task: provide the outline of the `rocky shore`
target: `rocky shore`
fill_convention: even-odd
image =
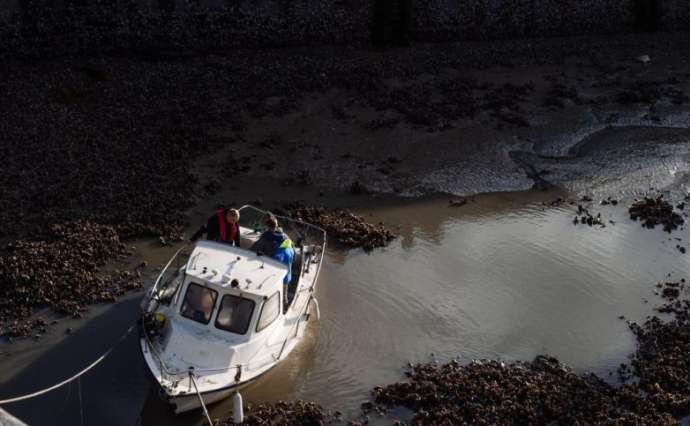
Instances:
[[[112,227],[82,221],[50,226],[46,239],[38,241],[18,240],[7,245],[0,259],[0,310],[0,335],[14,338],[33,334],[35,338],[45,333],[48,323],[44,317],[31,318],[37,309],[50,308],[57,313],[81,318],[89,305],[100,302],[112,302],[127,291],[143,288],[140,272],[122,271],[117,270],[108,272],[99,269],[114,258],[128,255],[128,250]]]
[[[284,402],[280,401],[272,404],[263,404],[247,407],[248,414],[243,424],[255,426],[266,425],[278,425],[285,426],[298,424],[309,426],[313,426],[324,425],[339,418],[333,413],[328,412],[318,405],[312,402],[301,401],[289,402]],[[231,419],[222,419],[215,423],[217,426],[229,426],[234,425]]]
[[[483,360],[464,365],[454,362],[441,365],[429,364],[415,365],[408,374],[409,381],[374,389],[375,402],[389,406],[401,405],[415,411],[412,424],[477,424],[584,423],[588,424],[599,423],[612,424],[628,422],[638,424],[674,424],[674,419],[667,413],[654,411],[649,403],[636,392],[627,389],[617,390],[596,376],[578,375],[554,358],[540,356],[529,362],[518,362],[507,364],[496,361]]]

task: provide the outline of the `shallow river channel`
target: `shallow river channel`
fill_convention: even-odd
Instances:
[[[592,211],[601,213],[607,224],[605,228],[572,225],[575,207],[566,204],[556,207],[545,205],[559,194],[533,193],[486,194],[460,208],[449,207],[447,198],[399,201],[359,210],[372,221],[384,221],[400,235],[389,247],[367,254],[359,250],[345,252],[330,248],[317,287],[322,319],[309,325],[307,337],[287,360],[242,392],[246,401],[309,399],[355,418],[371,387],[402,380],[406,363],[458,357],[467,362],[474,358],[530,359],[539,354],[551,354],[580,371],[593,371],[606,378],[634,350],[634,339],[620,315],[632,320],[643,320],[660,300],[653,293],[654,285],[670,273],[679,279],[690,271],[690,255],[681,254],[676,247],[690,237],[685,229],[668,235],[659,228],[650,231],[629,220],[625,201],[617,206],[593,206]],[[11,412],[33,425],[82,424],[128,424],[132,418],[145,425],[201,424],[202,416],[197,412],[175,417],[149,384],[134,337],[131,333],[99,370],[75,384],[29,402],[6,407]],[[8,346],[3,364],[7,373],[0,387],[1,396],[25,392],[67,376],[112,343],[137,316],[136,296],[95,313],[93,319],[62,341],[31,348],[30,342]],[[228,400],[210,407],[213,418],[229,413],[232,404]]]

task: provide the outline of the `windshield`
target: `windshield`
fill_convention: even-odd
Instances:
[[[276,293],[265,301],[262,306],[261,311],[257,325],[256,332],[260,331],[272,324],[278,316],[280,312],[280,304],[281,300],[280,296],[280,292],[276,292]]]
[[[251,300],[233,295],[225,295],[222,300],[221,305],[216,320],[215,326],[220,329],[228,331],[237,334],[244,334],[247,332],[253,313],[255,302]]]
[[[204,324],[208,324],[210,320],[217,297],[217,292],[213,290],[194,283],[190,283],[187,289],[180,311],[182,316]]]

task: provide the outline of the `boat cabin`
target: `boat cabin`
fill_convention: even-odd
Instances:
[[[169,305],[168,315],[192,327],[204,327],[234,340],[244,337],[248,339],[254,333],[261,332],[277,319],[283,307],[284,295],[283,279],[290,271],[286,265],[266,256],[226,244],[209,241],[201,241],[196,244],[185,265],[178,269],[172,265],[167,268],[171,270],[170,277],[164,277],[161,286],[171,297],[160,296],[159,303]]]
[[[212,241],[199,241],[191,249],[187,246],[180,248],[163,270],[142,303],[143,312],[140,343],[146,363],[168,401],[176,406],[176,413],[199,407],[201,398],[208,403],[224,398],[235,389],[250,382],[272,368],[293,350],[302,337],[312,311],[319,317],[318,305],[313,292],[319,273],[325,247],[325,231],[313,225],[284,217],[280,218],[289,235],[296,237],[293,244],[295,251],[291,270],[286,264],[251,250],[262,233],[261,223],[267,213],[251,206],[243,206],[240,228],[240,247]],[[291,276],[288,287],[283,283],[287,274]]]

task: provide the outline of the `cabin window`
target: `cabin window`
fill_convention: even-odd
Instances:
[[[225,295],[222,300],[215,324],[216,327],[236,334],[244,334],[247,332],[252,316],[255,304],[252,300],[232,295]]]
[[[277,292],[274,294],[263,303],[256,330],[258,332],[265,328],[274,322],[277,318],[280,312],[280,292]]]
[[[181,315],[185,317],[204,324],[208,324],[210,320],[217,297],[217,292],[213,290],[194,283],[190,283],[187,289],[181,308]]]

